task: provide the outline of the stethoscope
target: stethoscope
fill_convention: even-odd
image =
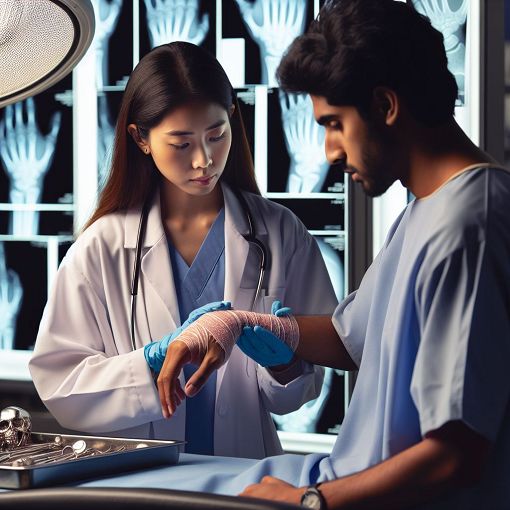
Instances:
[[[135,320],[136,300],[140,275],[141,255],[142,246],[145,235],[148,216],[152,201],[152,194],[149,195],[142,207],[138,229],[135,253],[135,258],[132,276],[131,289],[131,320],[130,318],[132,348],[136,351],[135,340]],[[235,191],[236,198],[238,199],[245,215],[248,225],[248,234],[241,234],[247,242],[255,247],[259,255],[259,273],[257,285],[249,310],[252,311],[261,291],[268,260],[268,251],[264,243],[256,237],[254,221],[245,198],[240,191]]]

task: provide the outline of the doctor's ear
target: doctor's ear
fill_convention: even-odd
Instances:
[[[150,153],[150,147],[146,139],[142,137],[141,129],[135,124],[133,123],[128,125],[127,129],[129,133],[135,142],[145,155]]]
[[[386,87],[376,87],[373,92],[372,105],[372,112],[375,118],[379,120],[383,123],[388,126],[394,125],[399,115],[400,106],[399,103],[399,97],[394,90]]]
[[[233,103],[228,110],[228,114],[230,118],[233,114],[235,110],[235,106]]]

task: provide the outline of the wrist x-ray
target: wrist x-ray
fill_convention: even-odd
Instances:
[[[11,240],[7,241],[0,241],[0,349],[8,350],[15,349],[31,349],[35,341],[40,320],[47,297],[48,252],[46,243],[37,243]]]
[[[268,191],[273,192],[305,193],[328,192],[334,192],[338,193],[343,191],[344,175],[342,171],[330,166],[327,160],[324,147],[325,129],[316,122],[313,113],[313,108],[309,95],[285,93],[279,89],[268,89],[268,130],[267,135],[268,157]]]
[[[54,157],[57,139],[61,123],[61,115],[59,111],[52,115],[50,123],[50,132],[45,135],[41,133],[36,122],[36,109],[34,99],[30,97],[26,100],[6,107],[4,119],[0,121],[0,158],[9,180],[9,201],[13,204],[38,204],[41,200],[43,188],[44,178],[50,167]],[[38,234],[39,212],[32,210],[13,210],[9,230],[9,234],[30,236]]]
[[[264,84],[272,87],[276,86],[275,71],[284,53],[292,41],[304,32],[305,28],[313,18],[313,3],[308,0],[222,0],[222,37],[228,39],[244,38],[245,50],[246,71],[245,84]]]
[[[199,45],[203,42],[209,30],[209,18],[208,14],[199,15],[199,0],[144,0],[146,8],[146,14],[147,24],[149,31],[151,47],[175,41],[183,41]]]
[[[466,49],[465,45],[466,35],[466,24],[469,4],[468,0],[411,0],[417,10],[429,18],[433,26],[443,34],[449,69],[455,77],[459,90],[458,97],[458,101],[461,105],[464,104],[465,92],[465,71]]]
[[[205,47],[212,53],[216,54],[216,28],[215,3],[208,0],[143,0],[140,4],[140,52],[142,56],[151,49],[159,45],[175,41],[184,41]]]
[[[310,97],[306,94],[293,94],[284,92],[280,90],[279,94],[283,128],[287,150],[291,161],[286,188],[290,192],[320,192],[329,168],[324,149],[325,129],[316,122],[313,115],[313,107]]]
[[[23,289],[18,274],[14,271],[6,266],[4,243],[0,241],[0,350],[12,350],[14,347],[14,343],[16,332],[16,324],[23,295]]]
[[[236,0],[240,13],[252,39],[258,44],[260,50],[262,74],[261,83],[273,87],[277,86],[275,74],[276,70],[285,51],[295,38],[303,33],[305,26],[307,0],[256,0],[252,3],[248,0]]]
[[[116,27],[121,9],[123,0],[92,0],[93,7],[95,15],[95,32],[93,41],[93,45],[96,52],[96,79],[97,89],[101,91],[104,86],[109,84],[109,40]]]

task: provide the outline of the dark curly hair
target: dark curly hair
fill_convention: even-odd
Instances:
[[[363,117],[368,118],[374,88],[378,86],[388,87],[399,94],[416,120],[430,127],[440,125],[453,115],[458,88],[454,77],[447,67],[447,58],[441,33],[433,28],[428,18],[418,13],[411,5],[396,0],[337,0],[327,2],[304,35],[297,38],[288,49],[277,70],[277,78],[282,88],[290,92],[305,93],[325,97],[330,104],[340,106],[355,106]]]

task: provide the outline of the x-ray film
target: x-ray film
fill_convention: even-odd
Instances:
[[[344,174],[328,164],[324,148],[325,130],[315,120],[311,101],[308,95],[286,93],[279,89],[268,89],[267,145],[268,149],[268,192],[308,193],[330,192],[339,193],[343,192]]]
[[[433,26],[443,34],[449,69],[455,77],[459,89],[457,101],[457,106],[461,106],[465,104],[465,85],[466,63],[466,28],[469,5],[469,0],[408,0],[408,3],[412,3],[418,11],[429,18]]]
[[[39,323],[47,297],[47,247],[45,243],[34,243],[19,241],[0,241],[0,350],[27,349],[33,348],[38,329]]]
[[[12,205],[8,227],[0,233],[24,236],[33,236],[40,233],[40,219],[39,204],[68,204],[72,201],[73,189],[72,114],[72,93],[66,86],[71,86],[70,78],[38,95],[8,106],[0,112],[0,165],[1,203]]]
[[[344,200],[312,198],[308,199],[304,198],[275,198],[274,201],[283,205],[296,214],[306,226],[308,230],[315,231],[342,231],[344,228]]]
[[[125,82],[133,67],[133,0],[92,0],[95,16],[95,32],[92,46],[96,56],[96,86],[99,91],[106,87]]]
[[[144,55],[154,47],[174,41],[185,41],[204,47],[214,55],[216,54],[216,3],[209,0],[140,0],[139,18],[140,46],[140,56]]]
[[[313,1],[305,0],[222,0],[222,39],[243,39],[245,50],[245,84],[264,84],[272,87],[276,86],[275,72],[283,54],[294,39],[302,34],[313,18]]]

